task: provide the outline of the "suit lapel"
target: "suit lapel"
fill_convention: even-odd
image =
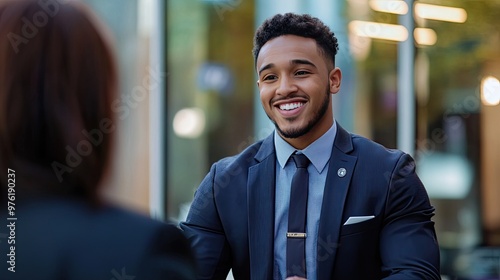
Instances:
[[[357,157],[346,154],[353,150],[352,142],[350,134],[337,124],[337,133],[329,164],[329,168],[325,185],[324,195],[322,205],[318,237],[318,253],[317,257],[318,273],[318,279],[330,279],[333,271],[333,267],[339,242],[339,237],[345,201],[350,183],[357,159]]]
[[[249,170],[247,186],[248,208],[248,224],[250,264],[251,279],[272,279],[274,250],[273,252],[275,189],[275,170],[276,158],[274,155],[274,147],[273,134],[265,139],[255,157],[259,163],[250,167]]]

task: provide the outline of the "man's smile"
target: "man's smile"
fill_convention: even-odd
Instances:
[[[303,106],[306,103],[299,102],[295,102],[293,103],[288,103],[279,105],[279,109],[287,111],[296,109]]]
[[[307,101],[299,100],[301,101],[295,100],[283,100],[276,102],[273,105],[283,117],[294,117],[301,113],[305,107],[304,107],[307,103]]]

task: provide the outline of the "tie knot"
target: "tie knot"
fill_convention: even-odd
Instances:
[[[310,162],[308,158],[303,154],[294,154],[293,153],[292,158],[294,161],[297,168],[307,168]]]

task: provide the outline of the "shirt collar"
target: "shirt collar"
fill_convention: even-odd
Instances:
[[[330,158],[331,153],[333,146],[334,141],[337,131],[337,127],[335,119],[333,124],[327,132],[304,149],[302,150],[297,150],[283,139],[275,129],[274,135],[274,139],[275,147],[277,158],[281,168],[283,169],[291,155],[296,151],[300,152],[306,155],[318,172],[321,173],[324,169]]]

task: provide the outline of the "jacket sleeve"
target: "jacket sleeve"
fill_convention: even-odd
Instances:
[[[231,264],[229,247],[225,237],[225,233],[220,220],[215,202],[214,181],[217,164],[214,164],[211,169],[202,182],[197,190],[186,220],[179,225],[190,242],[197,264],[197,279],[226,279],[228,273],[230,269]]]
[[[403,153],[388,179],[389,185],[385,213],[384,225],[381,233],[380,248],[382,263],[382,273],[385,279],[440,279],[439,264],[440,266],[439,250],[433,222],[431,218],[434,214],[434,209],[431,205],[425,188],[415,172],[415,163],[409,155]]]

